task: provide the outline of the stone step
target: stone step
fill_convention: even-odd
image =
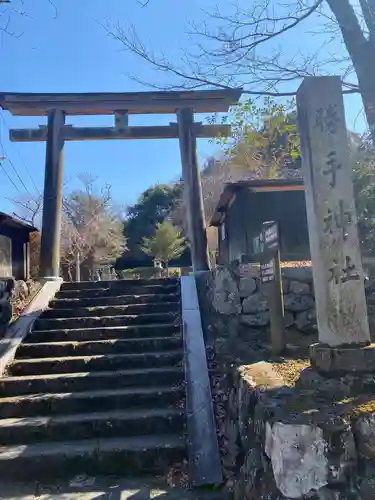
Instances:
[[[135,287],[164,286],[175,285],[179,284],[179,279],[175,278],[163,278],[159,279],[132,279],[124,280],[102,281],[92,281],[70,282],[64,282],[61,286],[61,290],[84,290],[101,288],[124,289],[124,288],[129,289]]]
[[[155,434],[178,433],[182,435],[184,431],[184,413],[182,409],[166,408],[141,410],[113,411],[67,415],[60,415],[45,417],[29,417],[0,419],[0,442],[4,445],[28,444],[54,441],[71,441],[87,439],[150,435]]]
[[[50,479],[54,480],[58,477],[86,474],[94,475],[103,473],[124,475],[139,474],[165,474],[169,466],[183,460],[186,455],[185,439],[179,435],[170,435],[162,435],[122,438],[114,438],[94,439],[71,442],[56,442],[4,447],[0,447],[0,476],[9,479],[14,477],[18,480],[33,479]]]
[[[67,373],[88,371],[98,371],[126,369],[146,367],[175,367],[182,363],[183,355],[183,350],[172,350],[174,351],[155,352],[147,353],[80,356],[41,358],[15,360],[8,366],[8,373],[14,376],[30,375],[34,375],[50,373]]]
[[[88,307],[118,305],[145,304],[157,304],[167,302],[180,302],[180,294],[146,294],[144,295],[120,295],[103,297],[81,298],[73,298],[57,299],[50,302],[50,307],[59,309],[81,307]]]
[[[19,359],[33,358],[54,357],[85,356],[104,354],[137,353],[158,352],[171,350],[182,349],[182,337],[174,336],[176,337],[167,336],[169,337],[160,337],[132,339],[111,339],[94,341],[72,342],[57,342],[21,344],[17,351],[16,358]]]
[[[159,323],[161,324],[137,325],[114,327],[84,328],[76,329],[62,329],[40,330],[34,330],[26,337],[25,342],[30,343],[36,342],[63,341],[78,341],[99,340],[125,338],[133,339],[140,338],[147,338],[169,336],[180,336],[180,327],[171,323]]]
[[[60,414],[66,414],[85,413],[115,410],[148,408],[179,407],[179,402],[184,396],[184,390],[182,386],[170,386],[142,387],[132,387],[119,389],[64,393],[55,393],[33,394],[9,397],[0,399],[0,418],[44,416]]]
[[[106,297],[110,297],[122,295],[154,295],[158,294],[162,295],[179,293],[180,289],[178,284],[171,284],[169,285],[159,285],[137,286],[135,285],[130,288],[122,288],[122,289],[106,287],[102,285],[100,288],[86,289],[79,289],[61,290],[56,296],[57,299],[68,298],[83,298]]]
[[[85,307],[63,308],[59,309],[55,308],[51,308],[44,311],[41,316],[42,319],[52,318],[103,317],[133,315],[176,312],[177,314],[180,310],[180,304],[177,302],[164,302],[166,303],[142,304],[138,304],[124,305]]]
[[[0,379],[0,397],[9,397],[17,395],[21,395],[41,393],[56,393],[86,391],[104,389],[117,389],[129,387],[146,386],[150,387],[159,385],[170,384],[179,384],[183,382],[184,378],[184,372],[183,368],[164,368],[154,368],[114,371],[105,371],[83,372],[60,374],[61,373],[30,376],[12,377],[7,377]]]
[[[41,318],[36,320],[33,330],[75,329],[80,328],[116,327],[117,326],[136,325],[162,323],[174,323],[178,318],[178,313],[172,313],[164,312],[162,313],[156,313],[136,315],[109,316],[95,317],[77,317],[56,319],[45,319]]]
[[[124,477],[109,475],[99,475],[93,476],[81,475],[50,482],[33,481],[25,482],[3,480],[1,486],[0,500],[130,500],[228,500],[228,493],[220,489],[209,490],[205,489],[191,489],[175,486],[170,486],[163,476]]]

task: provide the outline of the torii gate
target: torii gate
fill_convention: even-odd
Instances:
[[[58,277],[60,269],[60,239],[62,208],[63,152],[65,141],[90,140],[160,139],[179,138],[183,180],[185,184],[185,197],[188,208],[187,216],[193,269],[197,271],[209,269],[206,230],[204,216],[202,194],[196,148],[196,138],[207,138],[230,135],[230,125],[205,125],[194,121],[194,113],[204,113],[227,112],[230,106],[237,103],[242,93],[241,89],[216,90],[151,92],[127,93],[49,93],[45,94],[33,93],[0,93],[0,107],[16,116],[48,116],[48,125],[33,129],[10,129],[10,140],[16,142],[31,142],[46,141],[46,153],[40,267],[41,277]],[[66,115],[115,115],[115,127],[76,127],[64,124]],[[167,126],[129,126],[128,117],[133,114],[173,114],[177,114],[177,123],[171,123]]]

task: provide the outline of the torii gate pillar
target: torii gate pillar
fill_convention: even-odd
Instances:
[[[63,165],[63,149],[64,145],[63,132],[63,127],[65,123],[65,115],[63,111],[59,109],[54,109],[49,113],[48,122],[45,169],[44,194],[41,245],[40,264],[40,276],[47,278],[57,278],[60,274],[60,241],[62,210]]]
[[[200,174],[197,157],[196,144],[196,138],[194,132],[194,115],[191,108],[180,109],[177,113],[180,149],[184,187],[184,202],[187,210],[188,232],[189,236],[193,271],[205,271],[209,269],[207,237]]]

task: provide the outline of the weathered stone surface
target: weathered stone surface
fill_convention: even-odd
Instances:
[[[214,279],[213,288],[213,306],[216,311],[222,314],[240,314],[242,308],[237,285],[229,270],[223,268],[218,270]]]
[[[368,317],[369,327],[372,337],[373,338],[375,334],[375,315],[369,315]]]
[[[319,341],[333,347],[349,344],[368,343],[370,339],[367,317],[362,262],[358,234],[351,165],[340,78],[335,77],[306,78],[297,93],[297,99],[299,111],[299,126],[303,140],[301,140],[308,227],[319,328]],[[327,115],[331,109],[335,109],[335,124],[331,133],[326,129],[329,128]],[[323,126],[316,126],[315,119],[318,115],[322,117]],[[334,222],[336,217],[342,217],[342,223],[338,224]]]
[[[363,500],[373,500],[375,497],[375,477],[373,476],[369,477],[363,478],[359,485],[359,489],[360,499]]]
[[[267,310],[266,312],[262,312],[255,314],[242,314],[241,317],[241,323],[246,325],[253,326],[266,326],[269,324],[270,320],[269,312]]]
[[[348,497],[348,493],[339,489],[334,489],[327,487],[322,487],[313,497],[307,497],[311,500],[360,500],[353,491],[350,492]]]
[[[257,287],[256,281],[253,277],[249,276],[244,276],[246,277],[241,277],[239,281],[239,293],[241,298],[246,297],[247,297],[255,292]]]
[[[329,485],[344,485],[348,477],[353,473],[357,463],[357,457],[354,436],[348,419],[337,415],[329,416],[321,424],[322,429],[327,442],[326,453],[329,463],[327,476]]]
[[[262,395],[264,395],[265,390],[269,390],[279,388],[283,386],[283,380],[276,372],[271,364],[266,362],[260,362],[250,365],[243,365],[238,370],[239,380],[238,378],[237,403],[238,412],[239,434],[242,448],[246,454],[253,442],[253,433],[252,429],[255,406]]]
[[[305,390],[319,390],[321,393],[336,394],[340,393],[344,395],[349,395],[351,390],[351,386],[345,381],[344,377],[339,377],[331,378],[325,377],[314,369],[313,367],[309,367],[302,370],[299,378],[296,384],[298,388]]]
[[[353,426],[357,444],[358,452],[364,457],[371,459],[375,458],[375,413],[371,413],[366,415],[360,416],[355,422]]]
[[[311,289],[309,284],[304,282],[296,281],[290,281],[289,290],[290,294],[291,293],[303,295],[310,295],[311,293]]]
[[[282,280],[283,293],[285,294],[289,293],[290,289],[290,280],[286,278],[283,277]]]
[[[272,424],[266,422],[266,431],[265,452],[271,460],[274,476],[278,488],[285,497],[300,498],[313,490],[318,490],[327,484],[328,468],[328,460],[326,456],[326,450],[327,444],[323,436],[323,431],[318,427],[310,425],[296,425],[277,422]]]
[[[267,311],[269,310],[269,307],[267,298],[262,292],[258,292],[244,299],[242,305],[242,309],[244,313],[250,313],[252,314]]]
[[[284,311],[284,327],[287,328],[291,327],[294,324],[295,320],[293,313],[289,311]]]
[[[312,283],[313,279],[312,274],[312,268],[310,267],[305,267],[295,268],[289,267],[291,268],[283,268],[282,271],[282,276],[290,280],[304,282],[308,283]]]
[[[310,357],[312,365],[320,372],[326,373],[330,372],[339,374],[352,373],[364,373],[375,372],[375,343],[369,346],[363,347],[356,346],[352,347],[333,348],[319,343],[310,345]]]
[[[271,460],[274,477],[278,488],[282,494],[289,498],[299,498],[319,490],[325,486],[336,487],[344,487],[348,478],[354,473],[356,465],[356,453],[354,437],[349,422],[339,416],[330,415],[330,410],[321,417],[319,424],[302,412],[298,417],[285,408],[280,411],[284,401],[281,401],[274,412],[268,410],[269,416],[265,425],[265,451]]]
[[[314,305],[314,300],[312,296],[308,295],[299,295],[291,293],[284,295],[284,309],[294,312],[300,312],[305,311],[311,309]]]
[[[259,448],[252,448],[247,454],[245,458],[244,463],[241,468],[240,472],[243,479],[244,487],[244,496],[241,500],[244,498],[246,499],[257,498],[256,491],[263,474],[263,470],[261,453]]]
[[[296,317],[295,322],[297,328],[301,331],[309,331],[317,329],[317,321],[316,312],[315,308],[313,309],[296,313]]]

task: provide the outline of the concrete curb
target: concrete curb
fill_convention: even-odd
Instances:
[[[220,485],[222,481],[221,464],[212,401],[211,391],[201,319],[195,276],[183,276],[181,280],[181,295],[183,328],[187,410],[188,447],[190,479],[192,486],[197,487],[212,485]]]
[[[58,280],[42,280],[42,287],[30,303],[21,314],[19,318],[13,323],[9,327],[3,339],[0,340],[0,376],[3,376],[7,365],[13,360],[16,350],[22,341],[30,331],[34,322],[46,308],[51,300],[59,290],[63,281],[60,279]]]

